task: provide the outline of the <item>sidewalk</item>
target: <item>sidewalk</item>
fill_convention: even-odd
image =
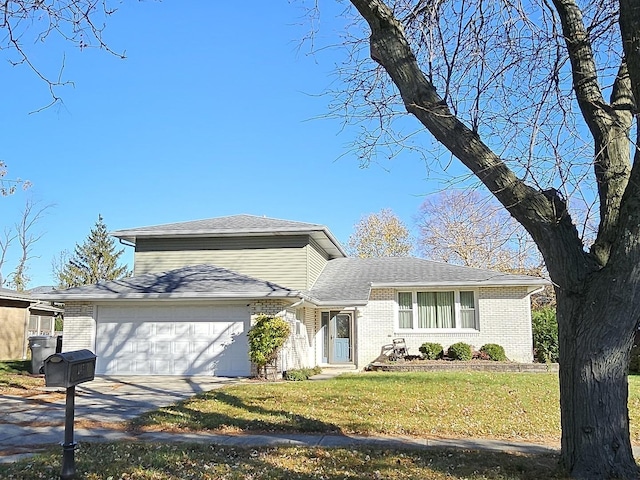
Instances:
[[[350,435],[298,434],[250,434],[228,435],[201,432],[183,433],[153,432],[134,433],[122,431],[96,428],[98,429],[76,429],[75,434],[75,442],[110,442],[129,441],[163,443],[203,443],[241,447],[255,447],[279,445],[334,448],[359,447],[420,449],[441,448],[456,448],[474,450],[513,452],[525,454],[543,454],[558,453],[558,448],[538,444],[476,439],[438,439],[407,437],[374,437]],[[63,427],[21,427],[13,425],[3,425],[0,441],[0,463],[13,462],[31,455],[44,446],[62,444],[64,433]]]

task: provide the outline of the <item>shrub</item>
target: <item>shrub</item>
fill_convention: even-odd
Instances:
[[[497,344],[485,344],[480,348],[480,352],[486,354],[489,360],[496,361],[506,361],[507,359],[505,352],[503,347]]]
[[[634,342],[633,346],[630,353],[629,373],[636,374],[640,374],[640,331],[636,331]]]
[[[308,380],[312,376],[322,373],[321,367],[316,366],[312,368],[291,369],[284,372],[283,379],[290,381],[303,381]]]
[[[542,363],[553,363],[558,362],[559,357],[558,334],[558,329],[555,308],[551,307],[546,307],[532,312],[532,324],[533,338],[534,356],[536,361]]]
[[[419,351],[422,353],[423,357],[428,360],[432,360],[439,359],[443,357],[443,349],[442,345],[437,343],[425,342],[419,347]]]
[[[470,345],[463,342],[459,342],[449,346],[447,356],[453,360],[468,361],[472,359],[472,349]]]
[[[266,376],[266,366],[276,360],[279,348],[284,344],[290,333],[290,325],[283,318],[266,315],[259,315],[255,323],[248,332],[249,344],[249,356],[252,362],[256,364],[259,376],[264,372]]]

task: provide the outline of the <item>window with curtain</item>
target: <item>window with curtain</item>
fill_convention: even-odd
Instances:
[[[464,328],[476,328],[477,326],[476,322],[475,307],[475,297],[473,291],[460,291],[460,305],[461,327]]]
[[[445,292],[417,292],[418,324],[418,328],[455,328],[455,300],[453,291]]]
[[[473,291],[435,291],[431,292],[420,291],[416,292],[398,292],[399,329],[449,329],[462,328],[477,329],[475,301],[475,295]],[[417,321],[414,325],[414,316]]]
[[[412,292],[399,292],[398,295],[399,317],[399,328],[406,329],[413,329],[413,307]]]

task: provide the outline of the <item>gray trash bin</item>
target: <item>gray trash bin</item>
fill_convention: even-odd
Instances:
[[[57,341],[56,337],[46,336],[33,336],[29,338],[29,346],[31,353],[31,373],[36,374],[42,373],[39,371],[44,365],[44,360],[50,356],[56,353],[56,349]]]

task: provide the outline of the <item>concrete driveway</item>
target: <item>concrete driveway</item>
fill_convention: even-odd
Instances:
[[[245,381],[238,378],[209,377],[128,376],[114,377],[101,376],[92,381],[76,386],[75,407],[75,423],[92,421],[92,430],[100,430],[102,425],[108,430],[112,430],[115,423],[131,420],[142,413],[186,399],[196,394]],[[57,389],[45,389],[34,395],[26,397],[5,395],[0,402],[0,456],[16,449],[21,450],[24,446],[60,443],[63,439],[65,417],[66,389]],[[83,429],[77,427],[80,436]]]

